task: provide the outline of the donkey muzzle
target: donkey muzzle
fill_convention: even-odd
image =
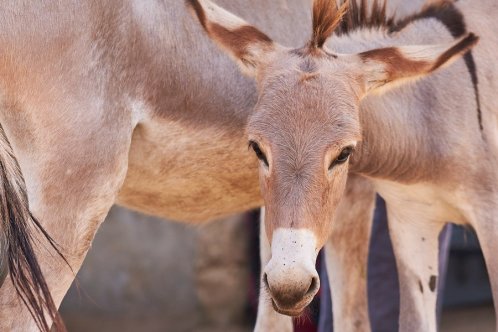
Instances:
[[[312,300],[314,296],[317,292],[320,284],[318,274],[315,268],[315,264],[317,253],[316,242],[314,234],[310,231],[305,229],[284,229],[280,228],[274,231],[271,246],[272,256],[264,270],[263,279],[263,283],[267,288],[272,299],[272,303],[276,311],[280,313],[292,316],[299,316],[305,308]]]

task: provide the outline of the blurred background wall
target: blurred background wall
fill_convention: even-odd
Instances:
[[[250,331],[247,309],[249,274],[247,223],[243,215],[199,226],[191,226],[170,222],[147,216],[118,207],[114,207],[101,227],[76,281],[71,288],[60,309],[70,332],[86,331],[175,331]]]
[[[255,229],[255,214],[241,215],[199,226],[191,226],[167,221],[147,216],[118,207],[114,207],[98,232],[92,247],[78,276],[63,302],[61,312],[70,332],[97,331],[113,332],[144,331],[151,332],[160,331],[183,332],[189,331],[212,332],[244,332],[252,330],[256,295],[255,277],[250,272],[256,270],[258,238]],[[445,310],[442,319],[441,332],[494,331],[494,314],[490,289],[484,262],[477,239],[472,231],[454,227],[446,285],[443,298]],[[315,304],[314,314],[318,313]]]

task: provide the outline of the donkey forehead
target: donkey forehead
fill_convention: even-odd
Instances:
[[[330,68],[324,68],[322,61],[305,58],[293,57],[293,59],[267,73],[260,86],[259,100],[255,110],[248,123],[248,133],[263,136],[268,132],[273,133],[273,139],[281,137],[287,140],[293,137],[301,140],[306,137],[313,138],[326,135],[330,138],[344,136],[351,136],[346,139],[359,139],[358,101],[346,75]]]
[[[357,71],[350,61],[319,51],[326,55],[307,54],[303,56],[293,54],[294,51],[277,52],[264,68],[258,78],[260,101],[260,106],[267,107],[274,105],[286,106],[290,104],[295,108],[305,107],[328,111],[345,103],[358,104],[357,87],[359,83]]]
[[[248,124],[247,131],[249,138],[265,143],[267,146],[271,146],[274,151],[281,150],[285,150],[292,154],[300,154],[304,151],[324,151],[334,147],[340,148],[351,143],[361,140],[361,135],[360,124],[355,114],[349,114],[348,116],[326,117],[320,114],[316,115],[314,110],[310,109],[299,112],[286,111],[286,110],[276,112],[268,111],[261,111],[255,113]]]

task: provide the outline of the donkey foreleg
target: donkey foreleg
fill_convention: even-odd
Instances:
[[[485,260],[492,291],[495,313],[495,317],[498,317],[498,246],[498,224],[496,217],[498,214],[498,206],[481,208],[478,214],[475,218],[470,218],[470,221],[476,232]],[[484,199],[480,196],[475,195],[479,198],[474,202],[469,202],[471,206],[476,207],[482,206]],[[493,197],[495,198],[487,200],[493,205],[498,201],[498,197]],[[495,325],[495,331],[498,331],[498,325]]]
[[[375,193],[373,187],[369,181],[362,177],[350,175],[347,184],[346,191],[338,208],[332,226],[332,233],[326,247],[325,257],[332,299],[334,330],[343,332],[354,331],[370,331],[370,325],[368,313],[367,288],[367,270],[368,252],[375,199]]]
[[[293,323],[291,317],[280,314],[275,311],[271,303],[271,298],[265,285],[262,279],[263,277],[263,273],[261,273],[260,284],[260,290],[258,304],[258,308],[256,324],[254,331],[257,332],[289,332],[293,331]],[[264,219],[264,209],[262,207],[260,217],[260,248],[261,270],[262,271],[271,258],[271,247],[266,233]]]
[[[437,332],[436,306],[438,282],[438,256],[439,244],[438,239],[444,223],[431,220],[420,213],[420,206],[406,206],[394,208],[388,204],[388,223],[397,265],[400,289],[400,310],[399,331],[422,332]],[[406,214],[415,211],[414,215]]]
[[[124,110],[100,109],[78,105],[74,115],[58,119],[59,112],[45,112],[42,119],[48,123],[56,123],[62,119],[66,121],[55,130],[52,126],[40,124],[31,132],[16,126],[20,123],[5,121],[5,126],[11,134],[10,139],[25,179],[31,213],[38,219],[41,225],[57,244],[67,263],[51,249],[47,242],[31,224],[27,226],[30,232],[24,241],[30,241],[42,272],[32,271],[38,276],[43,275],[53,300],[54,306],[58,307],[81,265],[97,230],[115,200],[118,191],[125,177],[128,163],[128,154],[132,130],[131,121],[127,122]],[[49,331],[52,320],[48,317],[47,312],[34,311],[32,316],[27,307],[19,297],[12,281],[28,283],[32,281],[17,274],[11,273],[0,290],[0,331],[37,331],[38,329],[33,316],[42,323],[44,331]],[[40,297],[38,293],[25,294],[23,299],[28,303],[35,303]],[[66,114],[71,114],[67,107],[52,105],[54,109],[64,109]],[[87,118],[83,122],[77,112],[83,112]],[[27,258],[34,261],[34,254]],[[13,257],[18,261],[24,257]],[[97,130],[91,126],[98,126]]]

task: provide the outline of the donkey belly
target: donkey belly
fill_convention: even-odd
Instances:
[[[197,222],[213,219],[254,208],[262,205],[259,188],[257,165],[255,158],[248,150],[242,129],[235,131],[241,134],[235,135],[218,128],[208,128],[192,130],[182,125],[163,122],[151,124],[137,128],[134,134],[130,152],[129,167],[126,179],[120,192],[117,203],[146,213],[186,222]]]
[[[450,189],[429,183],[403,184],[387,180],[380,180],[376,179],[374,182],[376,191],[383,197],[387,204],[389,210],[394,213],[402,215],[405,222],[438,222],[436,223],[452,222],[458,224],[467,224],[469,219],[465,217],[472,208],[469,204],[466,196],[466,192],[463,187]]]

